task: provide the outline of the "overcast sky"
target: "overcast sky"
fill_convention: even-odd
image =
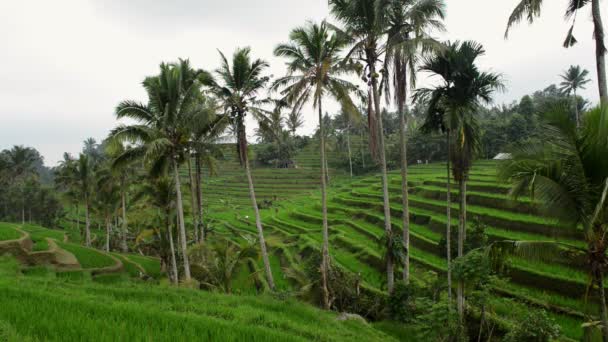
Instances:
[[[254,56],[264,58],[272,64],[269,73],[278,76],[284,72],[283,61],[272,56],[273,47],[286,39],[290,29],[309,20],[322,20],[328,16],[327,0],[53,0],[0,1],[0,150],[18,144],[36,147],[43,155],[47,165],[55,165],[65,151],[77,154],[87,136],[101,141],[116,123],[113,113],[114,107],[123,99],[146,100],[140,84],[144,77],[156,73],[160,61],[173,61],[180,57],[189,58],[195,67],[211,70],[219,66],[218,48],[229,55],[238,46],[251,46]],[[481,62],[481,67],[504,74],[509,89],[495,98],[497,103],[510,102],[526,94],[559,81],[559,74],[571,64],[579,64],[590,71],[591,78],[596,82],[591,18],[587,10],[579,16],[576,32],[579,44],[568,50],[561,47],[567,28],[562,16],[567,1],[546,2],[542,17],[532,27],[524,23],[515,28],[507,42],[503,38],[507,16],[519,0],[448,0],[447,5],[447,33],[440,36],[444,39],[475,40],[486,46],[487,54]],[[309,109],[305,114],[306,124],[301,133],[310,133],[316,125],[315,115]],[[595,84],[591,84],[581,94],[596,103],[598,98]],[[604,7],[604,15],[608,17],[608,8]]]

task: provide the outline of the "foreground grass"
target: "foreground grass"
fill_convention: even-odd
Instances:
[[[314,340],[337,341],[357,340],[370,341],[394,341],[391,337],[363,323],[355,321],[339,322],[335,315],[292,300],[280,301],[268,297],[230,296],[198,291],[128,283],[115,283],[110,286],[87,281],[67,282],[48,277],[20,276],[15,260],[4,258],[0,260],[0,307],[0,320],[19,333],[20,337],[43,340],[116,341],[170,341],[193,340],[224,341],[297,341]]]

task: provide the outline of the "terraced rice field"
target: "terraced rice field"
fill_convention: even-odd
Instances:
[[[377,241],[383,234],[383,219],[381,181],[377,175],[354,178],[352,182],[344,174],[335,176],[329,191],[330,252],[334,261],[346,269],[360,274],[366,285],[378,289],[385,288],[382,252]],[[514,319],[531,306],[549,308],[552,316],[561,324],[566,336],[575,339],[581,338],[584,315],[598,315],[597,307],[585,303],[584,297],[589,279],[581,264],[582,260],[573,259],[572,263],[560,264],[553,260],[533,261],[514,257],[505,276],[508,281],[503,288],[495,289],[493,304],[500,310],[499,315],[507,320]],[[545,217],[533,206],[527,197],[515,203],[507,194],[510,185],[500,183],[496,178],[496,164],[491,161],[480,161],[474,166],[470,177],[467,214],[470,222],[475,219],[487,225],[486,232],[491,240],[559,241],[574,246],[584,246],[581,231],[560,226],[549,217]],[[408,187],[410,195],[411,228],[411,256],[414,277],[430,270],[441,273],[446,272],[446,263],[439,248],[439,242],[446,231],[446,215],[445,164],[413,165],[409,171]],[[272,253],[278,256],[281,267],[272,267],[276,278],[282,278],[283,268],[295,266],[293,260],[319,248],[322,242],[320,199],[318,190],[310,189],[304,193],[297,193],[262,211],[264,226]],[[252,211],[246,206],[235,208],[217,206],[209,210],[208,217],[212,218],[218,233],[237,237],[243,234],[256,234]],[[392,172],[389,178],[393,229],[401,229],[401,182],[398,172]],[[228,201],[248,203],[249,197],[244,183],[236,182],[231,185],[225,183],[215,189],[215,195]],[[452,207],[453,232],[457,229],[458,204],[454,201]],[[281,175],[284,170],[263,169],[254,171],[260,174]],[[278,179],[274,185],[275,193],[284,193],[287,185]],[[290,172],[315,175],[318,169],[302,168]],[[220,190],[231,186],[244,188],[242,194]],[[459,191],[451,191],[453,200],[457,199]]]

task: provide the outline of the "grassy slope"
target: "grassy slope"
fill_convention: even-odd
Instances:
[[[278,301],[269,297],[227,296],[205,292],[128,283],[106,285],[88,282],[67,282],[49,278],[29,276],[20,276],[13,260],[5,258],[0,261],[0,307],[0,323],[19,332],[19,339],[101,341],[125,340],[134,341],[154,340],[159,341],[192,340],[251,341],[296,341],[315,340],[342,341],[358,339],[369,341],[392,341],[390,337],[362,323],[353,321],[337,322],[335,314],[319,310],[307,305],[292,301]]]

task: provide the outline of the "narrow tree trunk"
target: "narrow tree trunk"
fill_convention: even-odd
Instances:
[[[328,274],[330,265],[329,246],[329,236],[328,227],[327,206],[326,179],[327,168],[326,170],[325,147],[325,136],[324,125],[322,115],[322,104],[320,98],[318,102],[319,128],[320,132],[320,144],[321,184],[322,206],[323,241],[322,250],[321,273],[322,277],[323,303],[326,310],[330,309],[329,295]]]
[[[91,243],[90,221],[89,212],[89,201],[88,194],[85,193],[85,243],[87,247],[90,247]]]
[[[25,199],[23,199],[21,211],[22,225],[26,224],[25,223],[25,207],[24,202],[25,204]]]
[[[77,212],[76,221],[76,225],[77,231],[78,231],[80,236],[82,235],[80,231],[80,219],[79,215],[80,211],[79,209],[79,205],[77,202],[76,207],[76,214]]]
[[[187,251],[187,241],[184,218],[183,205],[182,198],[181,185],[179,177],[179,171],[177,162],[176,157],[172,158],[175,180],[175,185],[177,196],[177,206],[179,225],[179,233],[182,253],[184,272],[184,277],[186,282],[189,282],[191,279],[190,266]]]
[[[486,315],[485,309],[485,305],[482,305],[481,310],[480,324],[478,336],[477,342],[481,342],[482,334],[483,330],[483,326],[485,319],[485,313]]]
[[[176,256],[174,243],[171,224],[169,223],[170,217],[170,212],[166,212],[166,225],[168,233],[169,240],[171,264],[172,280],[174,284],[177,284],[178,280],[178,273]]]
[[[106,235],[104,250],[107,252],[111,251],[110,250],[110,228],[111,220],[110,218],[106,213],[105,217]]]
[[[246,136],[244,124],[241,123],[239,130],[241,132],[239,136],[240,140],[239,142],[241,149],[241,159],[243,164],[244,164],[246,176],[247,177],[250,197],[255,215],[256,225],[258,232],[258,237],[268,284],[272,292],[275,290],[275,286],[267,251],[261,219],[255,193],[255,191],[248,160],[247,149]]]
[[[362,168],[365,169],[366,167],[365,160],[365,156],[364,149],[360,146],[361,157],[362,161]],[[363,142],[364,135],[362,131],[361,131],[360,135],[361,139],[361,142]]]
[[[574,90],[574,105],[575,113],[576,127],[579,128],[580,126],[580,120],[579,113],[578,102],[576,92],[576,90]]]
[[[598,272],[597,279],[598,288],[600,296],[601,316],[602,324],[603,342],[608,342],[608,311],[606,305],[605,290],[603,284],[603,273],[600,269]]]
[[[446,211],[447,219],[446,234],[447,256],[447,273],[448,295],[448,300],[451,306],[452,289],[451,252],[451,180],[450,159],[451,149],[450,132],[449,128],[446,135],[447,143],[447,190],[447,207]]]
[[[187,161],[189,177],[191,200],[191,207],[192,215],[194,230],[194,238],[196,242],[200,242],[199,238],[198,223],[198,217],[196,201],[196,194],[194,176],[192,170],[191,160],[191,156],[189,156]]]
[[[606,67],[605,62],[606,48],[604,44],[604,27],[602,21],[600,7],[600,0],[592,0],[592,16],[594,24],[594,33],[596,48],[596,66],[598,78],[598,84],[600,99],[601,103],[605,105],[608,104],[608,93],[606,75]]]
[[[127,238],[128,230],[127,222],[126,209],[126,193],[124,189],[124,183],[123,186],[121,193],[121,197],[122,217],[122,222],[121,243],[121,250],[124,254],[128,252]]]
[[[32,223],[32,211],[30,206],[28,209],[28,219],[30,226]]]
[[[378,161],[378,144],[377,131],[378,133],[377,120],[376,115],[374,109],[374,97],[372,87],[368,87],[368,116],[369,138],[369,145],[371,157],[374,161]]]
[[[199,155],[197,152],[195,161],[196,175],[196,191],[198,219],[198,223],[200,231],[199,236],[201,242],[205,242],[205,230],[203,218],[203,205],[202,198],[203,200],[202,187],[202,183],[201,160]]]
[[[372,86],[373,100],[375,108],[376,121],[378,138],[378,153],[380,160],[382,182],[383,194],[383,201],[385,225],[385,231],[388,239],[392,239],[392,231],[390,205],[388,187],[388,179],[384,141],[383,121],[381,116],[380,105],[380,100],[378,91],[377,78],[375,75],[375,67],[374,63],[370,63],[370,72],[372,75]],[[387,289],[389,293],[392,293],[394,286],[394,265],[392,255],[392,251],[387,250]]]
[[[349,163],[350,177],[352,180],[353,174],[352,155],[351,151],[350,138],[350,126],[351,125],[347,126],[346,136],[347,140],[347,146]]]
[[[465,180],[466,175],[463,175],[459,181],[460,191],[459,195],[460,199],[459,212],[459,223],[458,246],[458,257],[463,257],[464,253],[464,245],[466,238],[466,178]],[[464,281],[459,279],[457,290],[457,302],[459,318],[461,325],[464,323],[465,306],[464,285]]]
[[[403,271],[403,281],[407,284],[409,283],[410,273],[410,234],[409,227],[410,223],[409,216],[409,200],[407,174],[407,151],[406,128],[407,123],[405,109],[402,103],[400,104],[399,112],[400,122],[399,126],[401,158],[401,170],[402,192],[402,214],[403,236],[403,244],[406,252],[405,257]]]

